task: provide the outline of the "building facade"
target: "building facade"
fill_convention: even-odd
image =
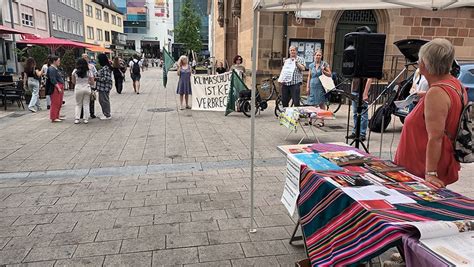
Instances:
[[[50,33],[49,26],[47,0],[27,0],[7,1],[5,0],[0,2],[0,23],[10,28],[13,28],[22,32],[27,33],[41,37],[49,37]],[[2,40],[5,44],[4,49],[0,49],[0,72],[15,72],[18,66],[15,61],[15,53],[13,41],[14,35],[3,35]],[[12,23],[12,14],[13,12],[13,26]],[[16,35],[16,39],[21,36]],[[10,7],[9,2],[13,5]],[[10,11],[12,9],[12,13]]]
[[[194,7],[198,15],[201,19],[201,25],[200,32],[202,43],[202,50],[205,51],[209,50],[209,25],[208,4],[208,0],[193,0]],[[174,25],[178,25],[178,23],[181,19],[182,10],[181,9],[185,1],[186,0],[174,0]]]
[[[83,10],[84,8],[84,30],[85,42],[107,48],[123,49],[125,45],[125,39],[123,35],[123,26],[124,16],[114,4],[111,0],[84,0]]]
[[[83,8],[83,0],[47,0],[47,5],[46,5],[49,9],[49,27],[51,36],[58,38],[71,40],[75,41],[84,42],[85,40]]]
[[[127,36],[127,48],[142,53],[147,57],[161,57],[161,51],[164,47],[170,49],[171,45],[174,41],[173,24],[173,4],[172,0],[122,0],[114,0],[120,10],[125,10],[126,18],[124,25],[124,31]]]
[[[312,18],[296,18],[294,12],[284,13],[260,13],[259,21],[257,73],[261,77],[280,73],[283,59],[288,56],[288,46],[297,45],[301,54],[311,56],[311,52],[320,47],[323,51],[324,60],[330,63],[333,71],[340,72],[344,45],[344,35],[355,30],[358,26],[369,26],[373,31],[387,34],[384,68],[384,79],[393,79],[392,71],[394,62],[405,63],[404,58],[393,43],[398,40],[412,38],[429,40],[437,37],[446,38],[452,42],[456,51],[456,59],[474,60],[474,8],[460,8],[437,11],[407,8],[406,9],[365,10],[329,11],[317,11],[304,15]],[[253,14],[252,0],[242,0],[224,1],[214,0],[214,16],[213,21],[214,41],[212,54],[219,61],[227,60],[231,65],[233,56],[240,54],[244,59],[244,64],[247,69],[251,69],[251,57],[253,22],[253,16],[240,16],[240,14]]]

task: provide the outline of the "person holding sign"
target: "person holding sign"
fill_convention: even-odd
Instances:
[[[188,103],[189,97],[192,93],[191,84],[191,75],[192,71],[190,66],[189,65],[189,61],[187,57],[183,55],[179,58],[178,62],[178,66],[177,73],[179,77],[178,85],[177,88],[177,92],[180,96],[180,110],[188,109],[192,109],[191,108]],[[185,100],[185,104],[184,106],[183,99]]]
[[[297,56],[297,51],[295,46],[290,46],[289,50],[290,54],[289,58],[285,60],[284,65],[281,72],[279,77],[278,82],[282,84],[282,101],[283,107],[288,107],[290,98],[291,97],[293,101],[293,106],[300,106],[300,87],[303,81],[303,76],[302,71],[306,70],[304,58]]]
[[[314,63],[309,64],[309,69],[308,80],[306,88],[306,92],[308,95],[307,105],[312,105],[319,106],[321,109],[326,110],[326,102],[328,101],[326,96],[326,92],[321,82],[319,77],[323,75],[331,77],[331,70],[328,63],[322,60],[322,50],[317,50],[314,54]],[[319,127],[324,127],[324,120],[322,120],[316,125]]]

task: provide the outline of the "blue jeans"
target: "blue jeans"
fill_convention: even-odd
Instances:
[[[368,107],[367,102],[366,104],[365,100],[362,106],[362,111],[360,132],[360,136],[366,136],[367,129],[368,125],[368,111],[366,111]],[[352,131],[354,135],[356,131],[357,119],[357,109],[358,101],[352,101],[352,105],[353,117],[354,127]],[[357,98],[358,97],[358,93],[353,93],[351,94]]]

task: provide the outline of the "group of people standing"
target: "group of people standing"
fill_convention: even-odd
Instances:
[[[126,76],[127,66],[121,58],[115,57],[111,63],[106,54],[98,54],[97,59],[100,67],[98,71],[96,65],[91,62],[88,54],[84,54],[76,62],[75,68],[71,75],[71,82],[73,85],[75,97],[75,111],[74,124],[82,122],[87,124],[90,118],[96,118],[95,113],[95,101],[97,98],[101,107],[103,115],[100,119],[107,120],[111,119],[110,96],[110,92],[114,82],[117,93],[121,94],[123,90],[123,84]],[[32,96],[27,108],[32,112],[35,113],[41,110],[39,95],[40,88],[43,87],[45,91],[47,108],[50,110],[50,119],[52,123],[60,122],[66,117],[61,114],[61,108],[64,103],[63,99],[64,95],[64,88],[65,80],[59,69],[61,64],[61,59],[55,55],[50,55],[43,66],[39,68],[34,58],[27,58],[22,78],[24,89],[30,91]],[[131,79],[133,80],[133,86],[135,94],[139,94],[140,86],[141,70],[143,61],[137,56],[133,56],[135,57],[129,62]]]

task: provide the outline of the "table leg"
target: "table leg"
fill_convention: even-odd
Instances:
[[[289,242],[289,244],[293,245],[291,244],[295,241],[299,241],[303,240],[303,237],[301,236],[296,236],[296,233],[300,224],[299,219],[295,227]]]

